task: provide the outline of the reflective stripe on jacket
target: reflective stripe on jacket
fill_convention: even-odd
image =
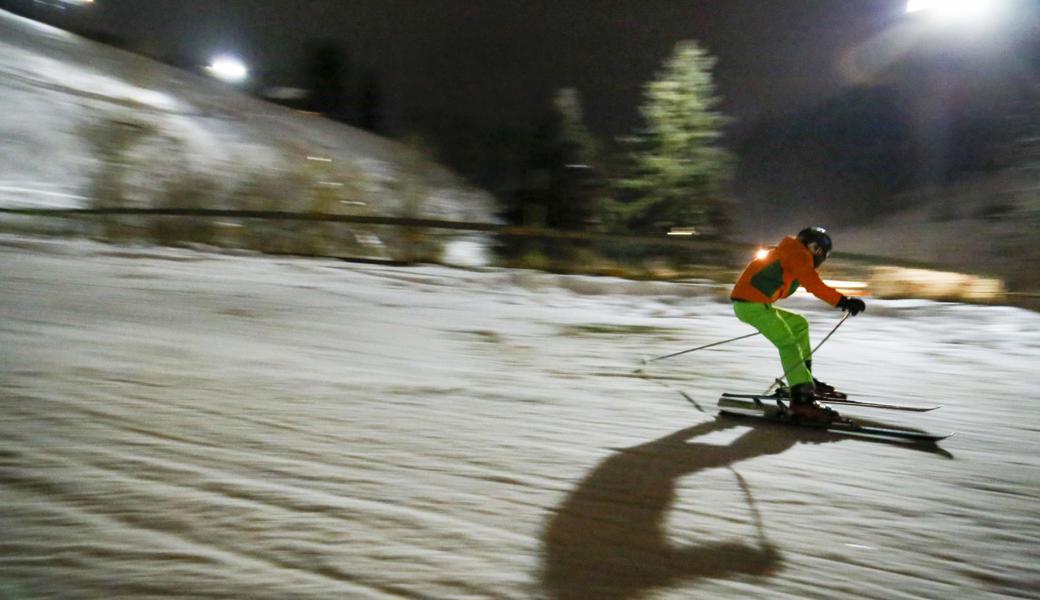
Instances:
[[[791,295],[800,285],[819,298],[835,307],[842,297],[838,291],[826,285],[820,278],[814,267],[812,254],[796,237],[788,236],[783,240],[763,258],[753,260],[744,270],[731,292],[730,299],[761,303],[771,303]]]

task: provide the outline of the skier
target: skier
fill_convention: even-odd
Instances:
[[[790,410],[793,415],[804,420],[830,422],[840,418],[837,412],[820,404],[816,395],[829,394],[844,395],[813,377],[808,321],[799,314],[776,308],[772,303],[789,296],[801,285],[818,298],[854,316],[865,310],[864,300],[845,296],[822,281],[816,270],[824,261],[832,248],[832,240],[823,227],[807,227],[794,236],[786,237],[766,254],[752,261],[741,274],[730,295],[736,316],[756,329],[778,348],[790,388]]]

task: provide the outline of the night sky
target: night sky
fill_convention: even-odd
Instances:
[[[745,121],[815,103],[847,83],[836,63],[842,53],[903,16],[904,0],[710,0],[706,1],[444,0],[221,0],[217,2],[186,2],[182,0],[100,0],[82,15],[96,29],[115,34],[157,56],[192,56],[201,61],[221,51],[240,55],[272,82],[298,82],[307,44],[318,39],[344,43],[355,77],[372,68],[382,80],[388,112],[406,120],[460,114],[477,122],[524,128],[557,87],[576,87],[583,95],[588,122],[597,133],[623,134],[637,122],[641,86],[651,79],[678,40],[697,39],[720,60],[716,73],[726,112]]]

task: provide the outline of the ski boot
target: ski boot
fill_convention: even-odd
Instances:
[[[813,380],[814,384],[814,391],[817,397],[827,397],[837,399],[847,399],[847,394],[838,390],[834,387],[826,383],[814,378]]]
[[[804,423],[818,423],[825,424],[843,420],[837,411],[822,405],[817,401],[813,383],[801,383],[790,388],[791,396],[788,407],[791,417]]]
[[[813,377],[813,390],[817,398],[827,398],[844,400],[848,398],[847,394],[826,383]],[[778,387],[774,395],[784,398],[791,398],[791,388],[785,385],[778,379],[776,383]]]
[[[847,394],[838,390],[834,387],[813,377],[814,390],[817,397],[827,397],[837,399],[847,399]],[[812,367],[812,359],[804,361],[806,367],[811,373]]]

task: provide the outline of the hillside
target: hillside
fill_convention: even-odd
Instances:
[[[882,217],[870,224],[851,228],[841,234],[843,251],[935,264],[951,270],[990,274],[1004,278],[1010,291],[1040,292],[1040,276],[1034,266],[1040,258],[1040,205],[1037,201],[1039,188],[1035,182],[1016,178],[1014,172],[960,183],[941,190],[931,190],[917,198],[907,198],[907,208]]]
[[[440,218],[483,221],[491,218],[492,199],[424,156],[400,144],[329,120],[262,102],[221,83],[175,69],[0,10],[0,180],[0,206],[77,207],[98,203],[139,207],[169,205],[177,190],[191,190],[204,206],[335,211],[393,215],[403,213]]]

